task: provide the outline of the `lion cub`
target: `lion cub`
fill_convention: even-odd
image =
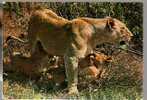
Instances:
[[[95,79],[100,78],[102,77],[104,72],[105,72],[105,69],[103,68],[104,66],[104,64],[112,62],[112,57],[105,55],[101,53],[93,53],[86,56],[86,57],[79,62],[80,73],[78,73],[82,76],[83,76],[88,79]]]

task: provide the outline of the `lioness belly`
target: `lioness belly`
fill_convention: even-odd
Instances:
[[[61,56],[65,54],[63,53],[65,53],[67,48],[69,44],[69,40],[65,38],[65,37],[60,35],[60,34],[64,35],[61,33],[57,34],[59,33],[54,33],[54,36],[51,36],[41,37],[41,35],[39,40],[41,40],[42,45],[45,51],[50,54],[57,55],[61,55]],[[47,33],[50,34],[52,33]]]
[[[67,47],[68,46],[64,44],[63,46],[62,43],[56,42],[49,42],[48,44],[44,45],[43,46],[43,47],[48,54],[58,55],[61,56],[65,54]]]

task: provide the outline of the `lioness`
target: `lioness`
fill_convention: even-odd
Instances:
[[[30,42],[31,46],[31,53],[32,55],[35,51],[35,47],[38,41],[39,42],[40,42],[44,50],[45,51],[49,54],[53,55],[64,56],[65,62],[66,74],[68,81],[68,90],[69,90],[68,94],[77,94],[78,92],[77,86],[78,78],[78,59],[82,58],[83,57],[87,54],[91,52],[94,47],[98,44],[105,42],[115,43],[115,44],[120,42],[121,41],[130,41],[131,37],[133,35],[128,29],[125,24],[118,20],[114,18],[108,17],[99,19],[95,18],[85,18],[87,17],[77,18],[72,20],[68,20],[61,17],[60,17],[52,11],[48,9],[36,9],[38,10],[34,11],[30,19],[28,29],[28,38]]]

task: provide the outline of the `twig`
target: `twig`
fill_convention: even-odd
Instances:
[[[13,36],[10,36],[6,39],[6,43],[9,39],[14,39],[19,41],[23,43],[27,43],[27,41],[25,41],[17,37]]]
[[[143,56],[142,52],[141,52],[134,50],[129,49],[125,49],[118,47],[114,47],[115,49],[119,49],[125,51],[130,52],[134,54],[136,54],[140,56]],[[96,49],[94,49],[96,53],[98,53],[100,52]],[[119,53],[120,53],[120,52],[119,51]]]
[[[126,49],[128,50],[121,48],[117,48],[115,49],[119,49],[129,52],[136,54],[140,56],[142,56],[144,55],[140,52],[134,50]]]

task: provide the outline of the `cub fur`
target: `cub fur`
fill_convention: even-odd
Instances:
[[[94,53],[87,55],[87,56],[79,61],[79,68],[80,76],[87,77],[85,76],[89,76],[90,80],[91,80],[95,79],[100,78],[102,77],[105,70],[105,67],[104,67],[106,63],[111,63],[112,61],[112,57],[105,55],[102,53]]]

